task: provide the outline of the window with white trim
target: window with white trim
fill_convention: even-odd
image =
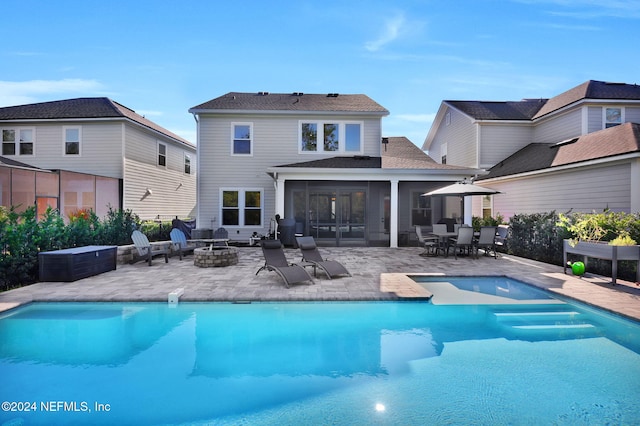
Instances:
[[[252,155],[252,139],[253,129],[252,131],[253,123],[231,123],[232,127],[231,155]]]
[[[191,174],[191,157],[189,154],[185,153],[184,154],[184,173],[187,174]]]
[[[624,123],[624,112],[625,112],[623,107],[604,107],[603,110],[603,114],[604,128],[608,128],[619,125]]]
[[[157,147],[157,165],[162,167],[166,167],[167,163],[167,147],[165,144],[158,142]]]
[[[447,164],[447,143],[443,143],[441,146],[441,164]]]
[[[81,127],[63,127],[64,141],[64,155],[80,155],[81,151]]]
[[[263,193],[262,189],[243,189],[223,188],[221,191],[221,226],[258,227],[262,227],[262,208]]]
[[[32,128],[4,128],[2,131],[2,155],[21,155],[30,156],[34,154],[34,138],[35,130]]]
[[[339,153],[350,153],[357,154],[362,152],[363,143],[362,136],[363,122],[333,121],[300,121],[299,130],[299,153],[326,153],[330,152]]]

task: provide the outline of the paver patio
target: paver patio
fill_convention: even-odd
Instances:
[[[33,301],[167,301],[168,293],[180,287],[185,289],[180,301],[254,302],[262,301],[364,301],[410,299],[426,299],[431,295],[404,274],[485,275],[500,275],[518,279],[561,295],[640,321],[640,288],[634,283],[618,280],[618,285],[612,286],[609,278],[588,275],[582,279],[563,272],[562,267],[503,254],[498,260],[491,257],[467,258],[421,257],[422,248],[322,247],[321,251],[325,257],[341,261],[354,276],[330,280],[319,271],[315,284],[294,285],[287,289],[277,274],[265,271],[255,274],[264,262],[260,247],[239,247],[239,264],[233,266],[214,268],[201,268],[193,265],[193,256],[187,256],[181,261],[173,256],[168,263],[156,259],[150,267],[143,261],[130,265],[118,265],[116,270],[73,282],[43,282],[0,293],[0,312]],[[289,248],[284,250],[290,262],[300,262],[300,256],[297,250]]]

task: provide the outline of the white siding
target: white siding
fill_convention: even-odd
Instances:
[[[603,112],[602,107],[598,106],[588,106],[588,133],[590,133],[604,129],[603,128]]]
[[[571,210],[575,212],[584,212],[601,211],[608,208],[614,211],[630,212],[631,186],[630,182],[631,176],[629,163],[623,164],[575,169],[511,180],[486,182],[486,186],[502,191],[504,193],[493,196],[493,212],[494,216],[499,213],[507,220],[514,214],[521,213],[534,213],[554,211],[565,212]]]
[[[481,137],[480,148],[480,162],[479,167],[484,168],[489,168],[493,166],[532,142],[532,137],[533,131],[530,125],[502,124],[482,124],[480,130]]]
[[[441,148],[443,143],[447,143],[447,164],[471,167],[477,167],[477,126],[470,117],[454,109],[449,108],[444,112],[450,114],[450,123],[447,127],[445,119],[441,124],[437,131],[429,150],[428,154],[439,163],[441,162]]]
[[[144,219],[153,219],[159,216],[164,219],[175,216],[184,217],[193,216],[196,202],[196,172],[197,168],[195,152],[168,139],[163,139],[155,133],[143,131],[135,127],[127,125],[125,132],[126,142],[125,154],[124,193],[124,209],[130,209]],[[163,167],[157,165],[157,146],[158,140],[167,146],[167,166]],[[192,158],[191,174],[184,174],[184,152],[190,153]],[[151,190],[151,194],[145,196],[147,188]]]
[[[640,107],[626,107],[625,110],[625,122],[640,123]]]
[[[275,192],[274,181],[267,173],[267,168],[275,166],[352,154],[326,153],[299,153],[299,120],[354,121],[363,121],[363,155],[379,156],[381,148],[381,127],[379,118],[363,117],[332,117],[301,115],[274,116],[270,115],[201,115],[199,119],[199,137],[198,156],[200,165],[198,203],[198,227],[215,229],[221,226],[219,195],[219,188],[247,188],[263,190],[263,223],[261,228],[238,228],[226,226],[232,239],[247,238],[253,232],[266,233],[269,227],[269,220],[275,216]],[[231,122],[253,123],[252,155],[231,155]]]
[[[582,113],[581,109],[577,109],[536,123],[533,134],[533,142],[544,143],[549,143],[558,142],[581,135],[582,131]]]
[[[116,178],[122,178],[122,156],[121,145],[122,137],[122,123],[104,123],[66,122],[62,124],[39,124],[34,126],[26,125],[18,127],[35,127],[34,156],[12,156],[13,159],[38,167],[46,169],[59,169],[97,175]],[[81,127],[81,154],[76,156],[64,155],[63,127]]]

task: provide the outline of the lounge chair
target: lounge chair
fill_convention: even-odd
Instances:
[[[323,270],[329,279],[339,275],[346,275],[351,276],[351,273],[339,262],[332,260],[325,260],[320,253],[316,245],[314,238],[310,236],[304,237],[297,237],[296,240],[303,257],[303,262],[311,264],[314,268],[314,276],[317,276],[317,267]]]
[[[424,236],[420,225],[416,225],[415,228],[416,234],[420,244],[425,249],[419,256],[433,256],[438,254],[440,238],[434,235],[430,235]]]
[[[131,236],[132,241],[133,241],[138,253],[141,257],[145,258],[150,267],[152,264],[152,257],[160,255],[164,255],[165,263],[168,263],[169,248],[164,248],[158,247],[154,248],[150,243],[147,237],[141,232],[137,230],[134,230]]]
[[[480,233],[478,239],[476,243],[476,251],[481,248],[484,249],[485,255],[487,255],[491,252],[493,252],[493,256],[497,259],[497,255],[495,242],[496,236],[496,231],[497,227],[493,226],[485,226],[480,228]]]
[[[276,272],[284,281],[287,288],[292,284],[308,281],[314,283],[313,279],[303,267],[295,264],[290,264],[287,260],[280,241],[278,240],[262,240],[261,245],[266,264],[256,272],[256,276],[261,270],[266,270]]]
[[[180,260],[184,259],[182,254],[192,252],[196,247],[193,245],[189,245],[185,235],[180,229],[175,228],[170,232],[170,236],[172,244],[172,250],[179,253]]]
[[[457,260],[458,253],[459,249],[464,252],[466,250],[470,255],[474,255],[473,254],[475,248],[474,235],[474,231],[472,227],[467,226],[459,227],[457,236],[454,240],[454,255]],[[476,255],[477,258],[477,252]]]

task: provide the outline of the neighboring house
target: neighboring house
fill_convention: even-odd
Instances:
[[[321,94],[281,94],[232,92],[189,109],[198,122],[198,156],[201,166],[198,171],[198,226],[209,228],[226,227],[231,239],[246,240],[254,233],[265,234],[273,229],[273,220],[276,215],[293,224],[297,233],[312,235],[321,243],[335,245],[398,245],[398,239],[405,240],[414,225],[429,226],[440,218],[443,209],[437,201],[420,195],[439,186],[478,174],[481,170],[438,164],[405,138],[382,138],[381,121],[388,111],[365,95]]]
[[[115,208],[129,209],[144,219],[192,216],[195,206],[196,178],[196,148],[193,144],[161,127],[130,109],[108,98],[79,98],[0,108],[1,154],[5,158],[42,169],[63,171],[62,174],[76,172],[68,177],[66,185],[61,184],[58,197],[47,195],[49,205],[60,209],[65,216],[77,209],[92,208],[99,214],[106,211],[108,203]],[[35,193],[36,200],[20,200],[35,203],[41,194]]]
[[[636,123],[640,123],[640,86],[633,84],[610,83],[598,81],[588,81],[551,99],[527,99],[511,102],[463,101],[443,101],[423,146],[438,162],[463,166],[489,169],[489,174],[478,179],[479,184],[499,190],[504,193],[490,197],[473,197],[473,215],[501,214],[507,219],[515,213],[532,213],[556,210],[589,212],[608,208],[615,211],[640,212],[640,137]]]

